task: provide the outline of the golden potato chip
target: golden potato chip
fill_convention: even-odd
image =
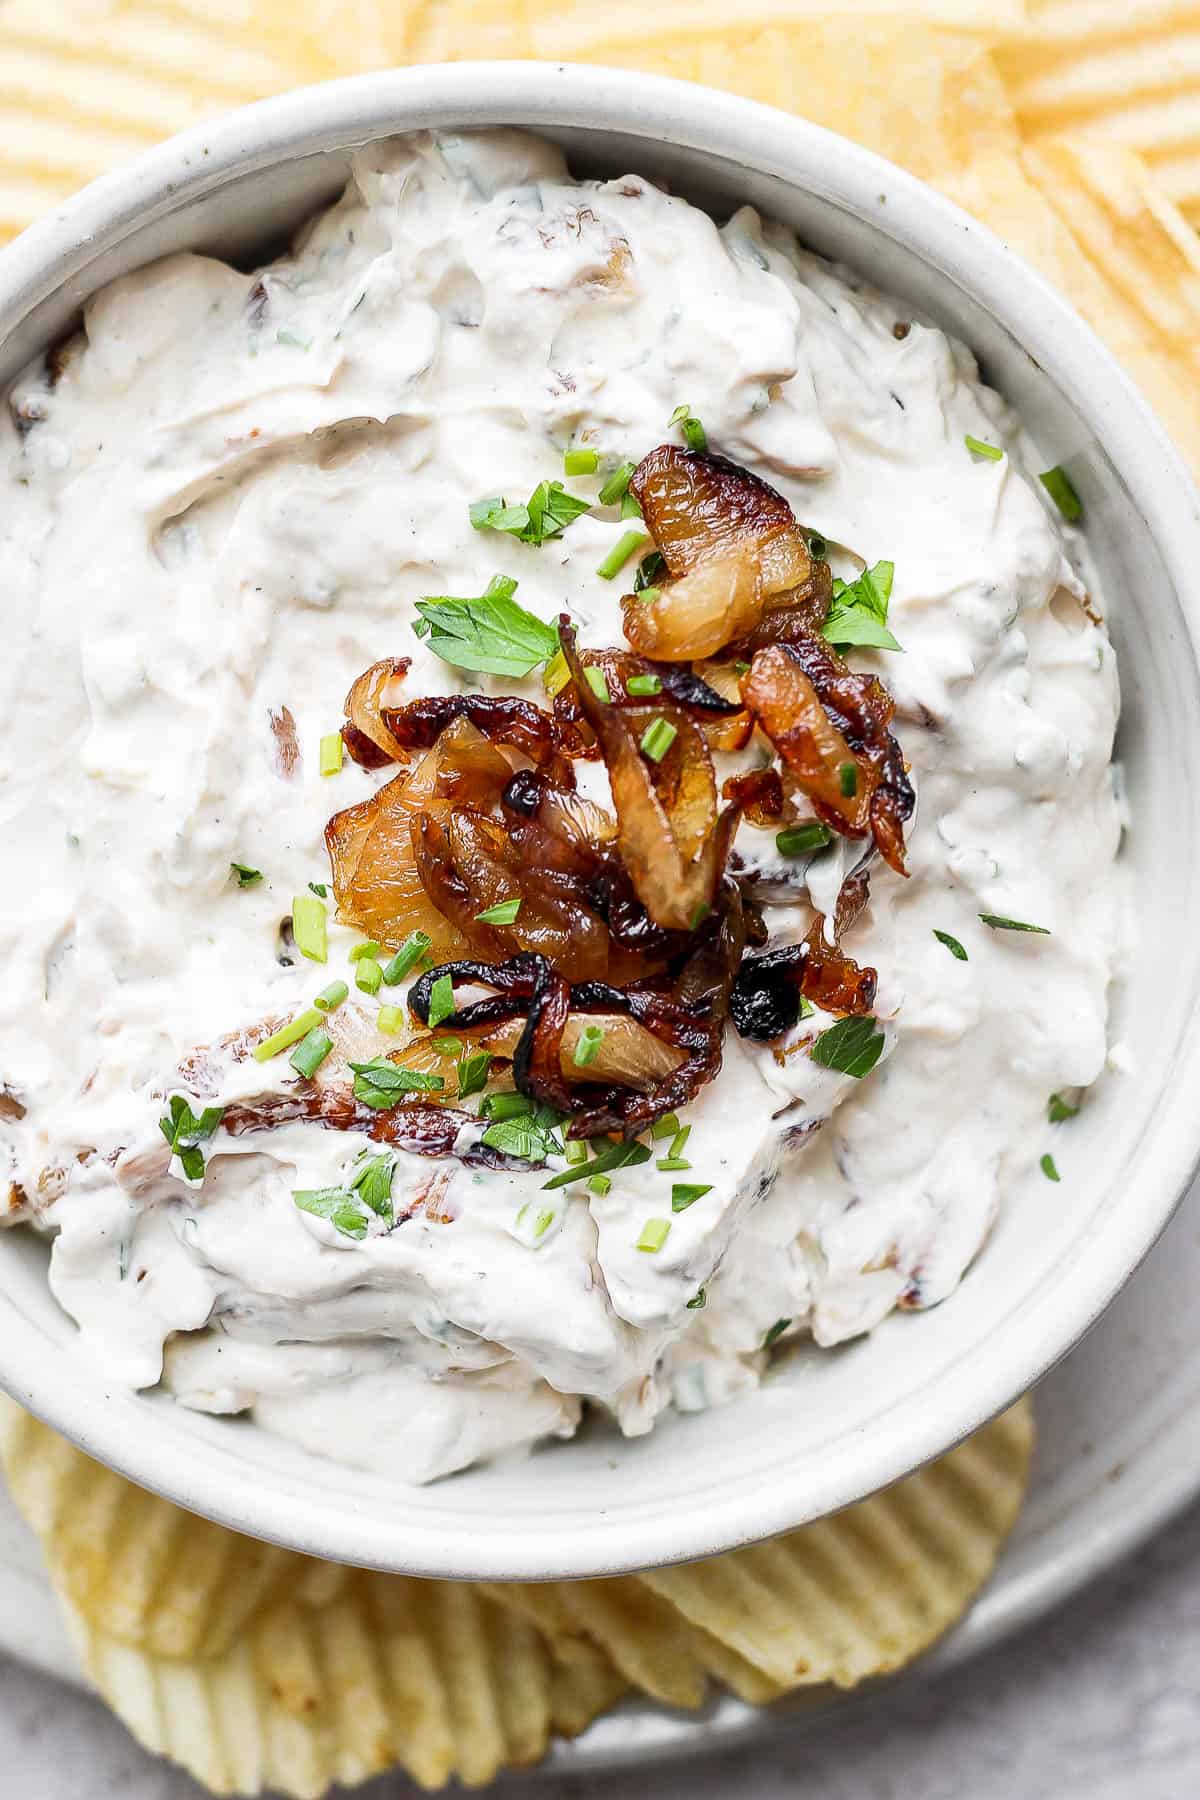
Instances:
[[[628,1683],[599,1650],[579,1644],[575,1646],[570,1662],[554,1659],[550,1682],[551,1723],[554,1731],[564,1737],[577,1737],[593,1720],[612,1707],[627,1691]]]
[[[345,1571],[229,1531],[158,1498],[103,1467],[6,1400],[0,1413],[0,1461],[19,1509],[40,1538],[54,1581],[86,1620],[114,1640],[167,1657],[218,1655],[234,1642],[248,1618],[284,1593],[314,1601],[331,1597]]]
[[[691,1565],[646,1572],[640,1579],[690,1621],[726,1645],[784,1689],[827,1683],[848,1688],[871,1676],[893,1671],[921,1652],[957,1620],[990,1573],[1001,1545],[1016,1519],[1027,1480],[1033,1441],[1032,1407],[1026,1399],[943,1458],[874,1497],[774,1541]]]
[[[119,1643],[87,1624],[63,1597],[72,1634],[86,1673],[144,1747],[178,1762],[213,1791],[224,1795],[275,1792],[316,1800],[334,1782],[352,1785],[398,1765],[429,1791],[443,1787],[454,1773],[467,1786],[483,1786],[506,1766],[529,1764],[545,1754],[553,1710],[573,1730],[618,1696],[620,1684],[597,1665],[579,1665],[557,1678],[540,1636],[464,1584],[426,1582],[357,1571],[330,1604],[317,1610],[283,1600],[253,1619],[236,1644],[217,1656],[180,1661]]]

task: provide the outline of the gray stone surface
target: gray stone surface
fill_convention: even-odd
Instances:
[[[559,1775],[505,1780],[492,1791],[495,1800],[787,1800],[800,1796],[831,1800],[1195,1800],[1200,1794],[1200,1510],[1197,1505],[1140,1553],[1051,1617],[951,1675],[894,1691],[869,1711],[825,1722],[816,1732],[782,1734],[755,1750],[597,1776]],[[0,1657],[0,1797],[21,1800],[195,1800],[201,1792],[189,1779],[144,1755],[100,1705]],[[415,1791],[405,1781],[387,1777],[355,1791],[365,1800],[409,1800]]]

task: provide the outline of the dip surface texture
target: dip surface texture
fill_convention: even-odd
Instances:
[[[953,1292],[1015,1183],[1040,1182],[1048,1099],[1094,1082],[1106,1062],[1106,995],[1125,929],[1114,861],[1122,822],[1110,761],[1118,704],[1116,661],[1018,424],[963,348],[745,209],[723,226],[637,177],[576,185],[555,148],[517,133],[378,144],[358,157],[350,190],[287,257],[254,274],[183,254],[118,282],[88,303],[82,335],[19,382],[0,430],[6,640],[0,786],[9,875],[0,892],[0,1218],[53,1233],[50,1281],[93,1357],[127,1385],[166,1383],[190,1407],[240,1412],[325,1454],[418,1482],[575,1427],[585,1398],[639,1434],[668,1406],[692,1410],[727,1401],[763,1379],[769,1340],[805,1333],[830,1346]],[[896,568],[888,622],[903,650],[847,653],[887,682],[917,798],[906,881],[878,863],[849,953],[878,968],[883,1057],[863,1080],[726,1031],[723,1070],[685,1111],[687,1173],[660,1169],[670,1138],[600,1191],[542,1184],[566,1163],[500,1169],[398,1153],[389,1221],[351,1237],[293,1197],[344,1185],[368,1138],[302,1121],[206,1142],[204,1180],[188,1182],[158,1128],[171,1094],[227,1106],[295,1083],[287,1054],[261,1063],[221,1041],[296,1016],[338,978],[351,990],[330,1024],[342,1055],[384,1055],[377,1007],[402,1005],[408,984],[362,993],[349,955],[364,935],[328,919],[328,962],[307,961],[290,934],[293,899],[330,882],[324,824],[394,772],[320,774],[319,742],[339,727],[349,684],[382,656],[409,657],[405,698],[482,688],[545,700],[542,682],[460,675],[411,630],[422,596],[479,595],[500,574],[541,620],[569,611],[585,648],[623,644],[620,603],[637,563],[608,581],[596,569],[631,523],[599,505],[540,547],[470,524],[468,503],[557,480],[594,504],[606,473],[666,439],[681,402],[705,425],[711,447],[777,486],[846,580],[885,558]],[[741,825],[735,852],[776,944],[796,943],[864,850],[843,838],[813,856],[780,856],[774,832]],[[598,473],[563,477],[569,448],[599,451]],[[989,928],[981,913],[1043,927],[1044,933]],[[670,1223],[658,1249],[645,1248],[649,1221]],[[1006,452],[973,456],[967,434]],[[707,1191],[673,1206],[680,1181]],[[603,770],[580,775],[604,799]]]

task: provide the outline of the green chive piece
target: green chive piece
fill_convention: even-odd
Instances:
[[[603,1197],[609,1193],[612,1185],[611,1178],[599,1172],[589,1177],[588,1184],[590,1191],[598,1196]]]
[[[452,977],[448,974],[441,976],[432,984],[427,1021],[429,1027],[434,1028],[445,1019],[453,1015],[456,1007]]]
[[[640,740],[640,749],[645,756],[656,763],[661,761],[670,749],[677,735],[677,727],[664,717],[656,717],[646,728]]]
[[[647,585],[640,590],[638,597],[643,604],[653,604],[660,598],[661,588],[655,585]]]
[[[603,670],[594,666],[587,666],[584,670],[584,676],[589,686],[598,699],[605,703],[610,703],[611,697]]]
[[[988,913],[979,913],[979,919],[993,930],[1006,930],[1043,935],[1052,935],[1049,929],[1038,925],[1017,921],[1013,919]]]
[[[691,451],[704,453],[707,449],[707,435],[701,422],[692,414],[689,405],[683,404],[676,408],[669,422],[671,426],[679,425],[684,441]]]
[[[311,1078],[333,1048],[333,1040],[322,1027],[313,1027],[296,1046],[288,1060],[301,1076]]]
[[[601,488],[598,497],[599,503],[606,506],[615,505],[621,501],[629,487],[630,481],[636,469],[636,464],[631,461],[625,461],[609,474]]]
[[[659,1218],[650,1218],[645,1223],[635,1245],[640,1252],[657,1253],[664,1245],[671,1229],[671,1220]]]
[[[238,887],[243,889],[259,884],[263,879],[262,871],[237,862],[230,862],[230,869],[237,878]]]
[[[704,1308],[706,1304],[706,1291],[704,1287],[701,1287],[693,1299],[686,1303],[687,1310],[699,1310]]]
[[[1055,1093],[1051,1095],[1048,1103],[1047,1112],[1048,1121],[1052,1124],[1062,1123],[1078,1115],[1080,1109],[1077,1105],[1073,1106],[1059,1094]]]
[[[815,561],[822,561],[827,559],[828,551],[828,543],[824,537],[816,533],[811,533],[808,537],[808,547],[810,555]]]
[[[692,1128],[690,1124],[680,1128],[672,1140],[669,1153],[671,1157],[676,1158],[682,1156],[690,1135]]]
[[[349,962],[354,963],[364,959],[371,960],[378,960],[382,946],[376,941],[365,941],[354,946],[349,953]]]
[[[377,994],[383,982],[383,972],[379,962],[369,958],[364,958],[357,963],[355,979],[358,989],[370,995]]]
[[[790,857],[803,855],[825,848],[832,842],[833,832],[821,822],[815,820],[785,829],[776,834],[776,847],[781,855]]]
[[[596,574],[607,580],[614,579],[631,557],[647,543],[646,534],[633,528],[623,533],[616,543],[596,568]]]
[[[873,1069],[883,1050],[885,1039],[872,1016],[845,1017],[819,1035],[810,1052],[811,1058],[823,1067],[861,1079]]]
[[[320,774],[324,777],[333,776],[340,772],[343,765],[344,744],[340,733],[330,733],[320,738],[319,762]]]
[[[294,939],[297,947],[305,957],[316,962],[323,963],[327,962],[327,911],[323,902],[310,894],[293,897],[292,906],[292,923]]]
[[[347,984],[343,981],[339,980],[330,984],[317,995],[313,1003],[323,1014],[334,1010],[342,1004],[348,996],[349,990]]]
[[[588,1147],[583,1140],[566,1139],[564,1153],[568,1166],[575,1168],[588,1161]]]
[[[1061,1179],[1054,1160],[1051,1154],[1047,1153],[1040,1158],[1040,1166],[1042,1173],[1050,1180],[1058,1183]]]
[[[671,1204],[673,1213],[678,1213],[686,1210],[698,1200],[712,1190],[712,1184],[695,1184],[673,1183],[672,1188]]]
[[[1082,503],[1074,486],[1064,469],[1059,464],[1049,470],[1039,474],[1039,479],[1062,515],[1069,522],[1075,523],[1081,518],[1083,510]]]
[[[558,1172],[550,1177],[543,1185],[543,1189],[553,1189],[573,1183],[587,1175],[610,1172],[623,1167],[636,1165],[648,1161],[651,1153],[648,1147],[635,1141],[609,1145],[605,1140],[604,1146],[590,1162],[581,1162]]]
[[[491,1095],[485,1101],[481,1110],[484,1116],[492,1120],[500,1122],[531,1114],[533,1110],[533,1103],[524,1094],[503,1092]]]
[[[554,1222],[557,1215],[553,1209],[545,1209],[538,1212],[535,1220],[534,1229],[535,1238],[539,1239],[544,1236],[546,1232]]]
[[[653,697],[662,692],[662,679],[656,674],[648,673],[635,675],[628,678],[626,682],[627,691],[631,696],[640,697]]]
[[[262,1062],[269,1060],[302,1039],[308,1032],[322,1023],[322,1014],[314,1007],[306,1010],[284,1026],[255,1046],[252,1053],[255,1060]]]
[[[765,1350],[770,1348],[788,1328],[793,1321],[789,1318],[781,1318],[772,1325],[764,1336],[762,1348]]]
[[[692,1168],[692,1164],[685,1158],[670,1154],[656,1160],[656,1167],[663,1172],[686,1172]]]
[[[619,516],[622,520],[627,519],[636,519],[644,523],[644,516],[641,508],[635,497],[631,492],[627,492],[621,499],[619,510]]]
[[[376,1021],[379,1032],[386,1034],[397,1034],[403,1029],[404,1023],[403,1009],[393,1004],[383,1004],[378,1011]]]
[[[651,1126],[651,1135],[654,1140],[661,1140],[669,1137],[674,1138],[681,1128],[677,1114],[670,1112],[656,1119]]]
[[[603,1028],[594,1024],[587,1024],[580,1034],[576,1044],[573,1061],[576,1065],[582,1067],[590,1065],[596,1058],[605,1035]]]
[[[548,662],[543,673],[543,684],[545,692],[553,698],[567,686],[571,678],[570,671],[563,653],[560,648]]]
[[[634,593],[643,593],[654,584],[658,582],[663,574],[667,572],[665,560],[661,553],[655,550],[646,555],[640,562],[634,581]]]
[[[600,458],[598,450],[583,448],[581,449],[568,449],[564,454],[564,475],[571,476],[594,474],[598,471]]]
[[[975,437],[970,434],[966,434],[964,440],[966,446],[971,455],[994,461],[1002,460],[1004,456],[1003,449],[990,443]]]
[[[967,952],[959,940],[950,934],[934,928],[933,935],[939,942],[947,948],[955,959],[965,962],[969,960]]]
[[[407,976],[428,949],[431,941],[423,931],[414,931],[383,969],[383,982],[388,985],[396,985]]]
[[[521,908],[521,897],[514,897],[489,907],[476,916],[477,921],[497,925],[511,925],[515,920]]]
[[[858,772],[855,764],[851,762],[840,765],[839,770],[839,784],[841,793],[844,797],[851,798],[857,795],[858,779]]]

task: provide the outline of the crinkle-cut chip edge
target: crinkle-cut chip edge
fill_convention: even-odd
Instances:
[[[1032,1407],[1027,1399],[941,1459],[868,1500],[776,1540],[699,1563],[644,1573],[640,1579],[688,1618],[785,1690],[826,1682],[843,1688],[901,1667],[937,1639],[962,1614],[992,1570],[1000,1548],[1017,1517],[1027,1482],[1033,1441]]]

